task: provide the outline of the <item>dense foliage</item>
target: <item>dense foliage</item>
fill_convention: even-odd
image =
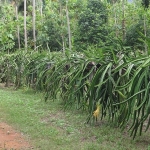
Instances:
[[[44,98],[46,102],[50,97],[55,100],[59,99],[63,100],[64,108],[74,107],[78,109],[83,109],[88,115],[87,122],[91,122],[96,121],[100,118],[108,118],[108,120],[115,123],[123,129],[129,124],[131,133],[134,139],[138,131],[141,135],[143,128],[146,132],[150,124],[150,103],[149,99],[150,87],[149,76],[150,56],[150,41],[149,18],[150,12],[148,8],[149,4],[145,0],[141,5],[141,1],[137,1],[133,3],[129,3],[124,1],[115,1],[107,2],[96,0],[83,0],[79,8],[80,0],[67,1],[49,0],[42,1],[38,0],[35,6],[27,2],[27,14],[23,13],[22,9],[24,4],[21,0],[19,4],[12,0],[11,3],[1,3],[0,8],[1,13],[0,20],[0,28],[2,32],[0,36],[0,82],[5,82],[7,87],[11,83],[15,84],[16,89],[22,86],[27,86],[44,92]],[[27,44],[24,43],[26,33],[27,35]],[[35,7],[35,14],[32,13]],[[27,26],[25,27],[25,22]]]
[[[106,36],[108,35],[108,31],[107,31],[106,27],[105,27],[108,20],[108,14],[106,10],[106,7],[101,1],[97,0],[89,0],[87,6],[84,11],[80,14],[78,22],[78,35],[76,36],[75,43],[78,47],[77,46],[77,50],[85,49],[88,45],[96,44],[96,45],[100,46],[101,42],[106,42]]]

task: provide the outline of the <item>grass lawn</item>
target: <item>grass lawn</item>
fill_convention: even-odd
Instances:
[[[87,117],[85,113],[82,113],[75,110],[69,110],[63,111],[61,101],[57,100],[56,101],[48,100],[45,104],[42,93],[37,93],[24,89],[15,91],[15,90],[3,88],[0,88],[0,122],[6,122],[13,127],[27,136],[25,137],[28,138],[36,150],[150,150],[150,132],[145,133],[141,136],[136,137],[134,141],[126,131],[121,132],[118,128],[112,127],[105,121],[98,120],[97,125],[89,125],[84,123]]]

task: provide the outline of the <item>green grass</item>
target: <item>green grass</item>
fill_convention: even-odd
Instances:
[[[61,101],[57,100],[53,101],[49,99],[45,104],[42,93],[35,93],[34,91],[20,90],[0,89],[0,122],[4,121],[11,125],[16,129],[24,134],[36,150],[150,150],[150,137],[148,133],[144,133],[141,137],[138,137],[133,141],[126,131],[121,132],[118,128],[112,127],[109,125],[107,121],[103,121],[99,120],[97,125],[88,125],[84,123],[86,119],[86,114],[82,112],[78,112],[72,109],[63,111]]]

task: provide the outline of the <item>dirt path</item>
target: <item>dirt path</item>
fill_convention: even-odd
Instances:
[[[26,141],[25,140],[22,134],[14,130],[12,127],[5,123],[0,123],[0,150],[29,150],[33,149],[30,144]]]
[[[0,122],[0,150],[30,150],[34,148],[28,143],[30,142],[26,141],[22,134],[14,130],[11,126],[6,123],[2,122]],[[6,88],[5,85],[6,84],[0,83],[0,88]]]

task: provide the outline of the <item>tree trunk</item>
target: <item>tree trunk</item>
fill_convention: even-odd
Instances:
[[[33,15],[32,13],[33,17],[32,20],[33,18],[33,37],[34,47],[34,51],[36,48],[36,36],[35,29],[36,31],[35,22],[36,15],[35,8],[35,0],[33,0],[33,13],[32,11]]]
[[[27,50],[27,33],[26,20],[26,0],[24,0],[24,34],[25,48],[26,52]]]
[[[65,43],[64,40],[65,42],[64,37],[63,33],[64,35],[63,30],[61,35],[62,41],[62,49],[64,53],[65,51]],[[61,1],[59,1],[60,5],[60,19],[62,22],[62,15],[63,17],[62,12],[62,6]],[[63,27],[63,23],[61,23],[61,27]]]
[[[9,60],[7,60],[7,65],[6,78],[6,82],[5,87],[9,87],[10,83],[10,67]]]
[[[67,20],[68,32],[69,46],[70,51],[72,47],[71,42],[71,36],[70,23],[68,9],[68,5],[67,7],[68,3],[68,0],[66,0],[66,14]]]
[[[147,30],[147,27],[146,27],[146,15],[144,14],[144,35],[145,35],[145,38],[147,36],[147,31],[146,30]],[[147,46],[146,43],[144,43],[144,47],[145,47],[145,53],[147,54]],[[145,13],[145,12],[144,12]]]
[[[20,29],[18,24],[17,26],[17,31],[18,43],[18,47],[20,51]],[[15,6],[16,18],[18,22],[18,7],[16,3],[15,2]]]
[[[41,4],[40,10],[41,18],[43,15],[43,0],[40,0],[40,6]]]
[[[114,4],[115,6],[115,2],[116,1],[112,0],[113,6],[114,19],[115,31],[116,37],[118,37],[118,33],[117,24],[117,15],[116,10]]]
[[[126,37],[125,33],[126,35],[125,30],[125,0],[123,0],[122,3],[122,12],[123,10],[122,17],[122,37],[123,43],[125,40],[125,35]]]

